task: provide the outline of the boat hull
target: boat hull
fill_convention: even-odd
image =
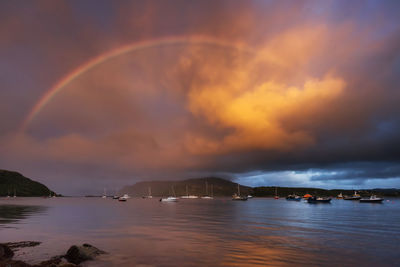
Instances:
[[[360,197],[345,197],[342,199],[347,200],[359,200],[362,198]]]
[[[307,201],[309,203],[330,203],[331,201],[331,199],[330,198],[326,199],[322,199],[308,198]]]
[[[384,199],[360,199],[360,203],[382,203]]]

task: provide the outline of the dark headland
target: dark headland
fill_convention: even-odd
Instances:
[[[25,197],[34,197],[54,195],[56,192],[51,191],[48,187],[38,182],[28,178],[17,172],[13,171],[4,170],[0,170],[0,196],[11,196],[15,195]]]

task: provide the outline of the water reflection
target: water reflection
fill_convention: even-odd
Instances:
[[[23,220],[35,214],[43,213],[46,209],[46,207],[42,206],[38,206],[18,205],[7,204],[5,205],[0,205],[0,228],[6,228],[10,227],[10,224],[15,224],[22,220]]]
[[[200,200],[182,200],[177,203],[162,203],[156,200],[131,199],[127,202],[123,203],[109,199],[91,198],[59,198],[55,199],[23,199],[19,201],[20,206],[0,205],[0,219],[8,220],[7,225],[13,225],[23,219],[16,229],[0,228],[0,240],[7,241],[34,240],[43,242],[31,256],[32,260],[47,259],[51,256],[64,253],[73,244],[88,242],[110,253],[95,262],[88,263],[88,266],[133,266],[142,264],[156,266],[267,266],[306,265],[319,266],[372,265],[383,266],[384,261],[398,259],[397,250],[400,239],[400,205],[395,202],[377,206],[334,200],[331,205],[311,205],[301,202],[289,202],[285,200],[261,199],[253,199],[246,202],[235,202],[228,199]],[[380,246],[367,246],[372,241]],[[27,253],[22,257],[27,260]]]

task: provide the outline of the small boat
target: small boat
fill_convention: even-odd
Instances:
[[[383,198],[379,198],[375,196],[377,195],[373,195],[368,198],[364,198],[360,199],[360,203],[382,203],[384,199]]]
[[[343,199],[344,198],[342,192],[335,198],[339,199]]]
[[[343,199],[346,200],[360,200],[361,198],[361,197],[357,192],[356,190],[352,196],[344,196]]]
[[[180,198],[185,199],[197,199],[198,197],[199,196],[193,195],[189,195],[188,188],[187,184],[186,186],[186,195],[180,197]]]
[[[103,193],[102,198],[107,198],[106,191],[105,187]]]
[[[142,198],[146,199],[150,199],[154,197],[152,196],[151,191],[151,187],[149,187],[148,190],[148,195],[146,196],[142,196]]]
[[[307,193],[308,194],[306,194],[302,197],[305,199],[307,199],[312,197],[312,195]]]
[[[206,186],[206,195],[201,197],[201,199],[213,199],[213,196],[209,196],[208,193],[208,182],[207,181],[205,182]],[[212,186],[211,184],[211,188],[212,190]]]
[[[170,197],[165,198],[161,198],[160,201],[161,202],[177,202],[178,200],[178,198],[170,196]]]
[[[332,198],[319,197],[313,196],[315,197],[311,197],[307,199],[307,202],[310,203],[330,203],[331,199]]]
[[[277,187],[275,187],[275,194],[274,199],[279,199],[279,197],[277,193]]]
[[[122,195],[124,196],[118,198],[118,200],[122,202],[126,202],[129,198],[130,197],[126,194]]]
[[[249,199],[254,197],[252,195],[248,195],[247,198]]]
[[[178,200],[178,199],[175,194],[174,188],[172,185],[172,188],[173,196],[170,196],[166,198],[162,198],[161,197],[160,202],[177,202]]]
[[[299,201],[303,198],[300,196],[298,196],[294,194],[292,195],[288,195],[286,198],[286,200],[293,201]]]
[[[117,200],[119,199],[119,197],[117,193],[117,189],[115,189],[115,193],[113,197],[112,198],[112,199]]]
[[[247,201],[248,199],[248,197],[246,196],[241,196],[240,193],[240,186],[241,185],[237,184],[238,188],[238,192],[236,195],[236,193],[232,196],[232,200],[239,201]]]

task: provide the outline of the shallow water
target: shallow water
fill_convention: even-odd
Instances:
[[[268,199],[252,199],[244,202],[227,199],[204,200],[198,199],[182,199],[176,203],[162,203],[156,199],[129,199],[126,203],[110,199],[92,198],[17,198],[0,200],[0,242],[7,242],[28,240],[44,242],[39,246],[20,250],[15,257],[32,262],[37,262],[65,252],[73,244],[89,243],[110,253],[95,261],[87,263],[86,266],[132,266],[136,265],[157,266],[287,266],[291,265],[338,266],[362,265],[367,266],[400,266],[400,199],[390,199],[383,204],[363,203],[333,199],[331,204],[310,204],[302,202]]]

